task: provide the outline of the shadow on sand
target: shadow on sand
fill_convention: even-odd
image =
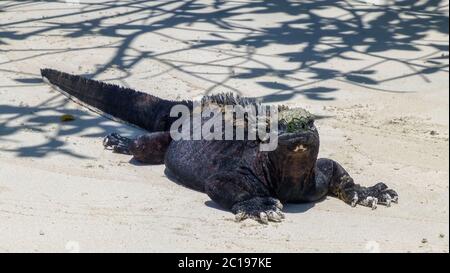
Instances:
[[[204,93],[214,92],[218,87],[241,94],[241,90],[228,84],[232,79],[243,79],[251,81],[271,91],[268,95],[261,96],[264,102],[275,103],[302,96],[310,100],[335,100],[337,87],[321,86],[322,81],[332,80],[363,87],[367,90],[390,92],[404,92],[401,85],[387,91],[382,84],[401,79],[405,80],[418,77],[424,81],[429,81],[429,75],[448,70],[448,42],[425,39],[430,31],[448,36],[448,6],[445,0],[400,0],[393,6],[371,6],[359,1],[311,0],[223,1],[179,0],[157,1],[138,0],[98,1],[84,1],[78,6],[55,0],[36,1],[7,1],[0,3],[0,16],[5,16],[9,13],[55,11],[46,16],[16,16],[12,19],[0,21],[0,45],[7,46],[14,41],[25,41],[45,35],[68,38],[92,37],[98,39],[111,37],[119,41],[104,47],[115,51],[113,56],[85,76],[96,77],[113,67],[121,72],[120,76],[108,80],[122,80],[131,76],[134,68],[144,59],[153,60],[170,68],[160,73],[178,72],[211,84]],[[64,147],[64,137],[84,130],[89,127],[97,127],[101,132],[85,137],[99,137],[123,127],[104,124],[106,119],[87,117],[83,111],[62,110],[66,103],[56,104],[51,100],[33,107],[0,105],[0,140],[24,128],[14,122],[20,116],[27,115],[27,126],[37,131],[47,123],[56,121],[57,116],[47,116],[43,111],[56,109],[60,113],[74,114],[79,118],[67,128],[60,129],[47,143],[36,146],[20,147],[11,151],[21,156],[42,157],[54,151],[74,155]],[[39,57],[55,58],[62,54],[100,47],[87,44],[83,47],[70,47],[46,50],[35,48],[9,48],[18,58],[0,62],[0,72],[18,73],[2,67]],[[171,41],[181,42],[186,46],[176,49],[161,49],[158,53],[145,47],[135,47],[134,43],[141,37],[148,34]],[[176,55],[188,56],[192,50],[211,51],[221,49],[221,55],[212,60],[194,60],[186,61],[172,57]],[[381,78],[377,76],[381,66],[390,63],[406,67],[409,72],[401,75]],[[39,75],[20,73],[15,87],[41,85]],[[363,61],[363,66],[353,71],[346,71],[340,66],[322,65],[335,60],[346,62]],[[422,56],[411,58],[390,58],[387,51],[401,51],[406,53],[429,52]],[[222,80],[216,81],[204,69],[221,69]],[[284,46],[285,51],[266,56],[267,49],[274,46]],[[181,38],[170,35],[165,30],[179,31],[194,34]],[[266,24],[255,24],[256,18],[261,15],[274,20]],[[274,66],[270,57],[281,58],[286,65],[281,68]],[[192,36],[196,33],[207,34],[201,40]],[[270,76],[274,81],[259,80],[263,76]]]

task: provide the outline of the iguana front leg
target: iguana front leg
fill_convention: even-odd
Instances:
[[[386,184],[380,182],[373,186],[369,187],[365,187],[354,183],[354,181],[343,167],[338,163],[329,159],[319,159],[316,164],[316,171],[321,173],[320,175],[316,175],[317,179],[326,180],[327,184],[322,181],[316,181],[316,184],[328,185],[328,193],[337,197],[352,206],[360,205],[376,208],[378,203],[389,207],[392,202],[397,203],[398,201],[398,194],[393,190],[388,188]]]
[[[115,153],[126,154],[131,155],[130,146],[133,141],[133,139],[121,136],[122,135],[116,133],[112,133],[103,138],[103,145],[105,149],[109,149],[113,151]]]
[[[109,135],[104,138],[103,144],[105,148],[110,149],[117,153],[128,154],[133,156],[133,158],[142,163],[151,164],[160,164],[164,163],[165,154],[172,139],[169,132],[155,132],[153,133],[145,134],[133,139],[127,138],[115,133]]]
[[[236,216],[236,221],[241,221],[247,219],[252,219],[266,224],[270,221],[279,222],[284,219],[284,215],[281,211],[283,207],[279,200],[270,196],[268,191],[260,183],[255,181],[253,177],[246,175],[242,175],[234,173],[225,173],[212,176],[205,184],[205,191],[211,199],[223,207],[232,211]]]
[[[238,222],[248,218],[256,220],[262,223],[266,224],[270,221],[277,222],[281,222],[285,218],[282,212],[283,206],[279,200],[275,198],[271,197],[255,197],[245,201],[238,202],[230,209],[236,216],[235,218]]]

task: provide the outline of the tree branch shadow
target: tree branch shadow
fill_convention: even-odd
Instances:
[[[308,100],[336,101],[338,88],[325,85],[325,81],[334,81],[362,88],[368,92],[405,92],[402,85],[387,88],[385,84],[399,80],[419,79],[426,83],[431,81],[429,76],[442,72],[448,73],[448,41],[431,40],[426,37],[431,32],[448,35],[448,3],[444,0],[428,0],[424,1],[402,0],[391,6],[370,6],[361,1],[305,0],[230,1],[172,0],[165,1],[121,0],[82,1],[79,6],[68,5],[65,1],[45,0],[41,1],[10,1],[0,6],[0,17],[27,10],[54,9],[59,11],[47,16],[19,16],[0,22],[0,46],[7,46],[16,41],[25,41],[41,35],[55,35],[70,39],[83,37],[106,38],[116,38],[117,42],[100,45],[88,45],[82,48],[70,47],[51,50],[34,48],[7,49],[11,52],[32,54],[0,63],[0,67],[26,61],[40,57],[58,58],[58,54],[74,53],[97,48],[114,49],[113,57],[84,75],[94,78],[101,76],[111,67],[120,71],[120,76],[106,79],[123,81],[131,76],[142,60],[151,60],[168,67],[158,75],[174,71],[205,83],[205,94],[218,91],[231,91],[243,94],[243,89],[232,82],[239,80],[250,81],[271,92],[260,96],[266,103],[278,103],[301,96]],[[28,147],[16,151],[19,156],[44,156],[56,148],[65,153],[61,137],[83,131],[86,127],[97,126],[105,134],[116,128],[103,123],[103,118],[84,120],[84,112],[75,112],[79,118],[71,129],[63,130],[44,146]],[[183,47],[156,50],[152,47],[137,47],[133,44],[145,34],[183,44]],[[37,113],[49,108],[45,105],[37,108],[16,108],[6,105],[0,105],[0,115],[32,111]],[[380,73],[387,63],[403,66],[409,73],[394,73],[381,77]],[[189,56],[193,51],[219,54],[213,59],[186,60],[178,56]],[[343,67],[327,65],[336,61],[353,62],[362,60],[360,68],[348,71]],[[38,78],[29,75],[14,80],[21,85],[40,85]],[[10,126],[11,120],[5,122],[0,130],[0,137],[13,133],[19,129]],[[387,53],[395,50],[415,54],[410,58],[393,58]],[[30,116],[30,120],[39,125],[53,121],[54,117],[36,119]],[[261,15],[274,20],[265,24],[254,24]],[[167,30],[176,30],[194,34],[177,37]],[[267,50],[274,47],[284,47],[282,51]],[[204,33],[201,39],[194,37],[195,33]],[[272,62],[273,57],[284,65]],[[418,56],[423,51],[427,53]]]

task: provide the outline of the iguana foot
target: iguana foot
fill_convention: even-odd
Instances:
[[[130,139],[122,136],[116,133],[112,133],[108,135],[103,139],[103,145],[105,149],[109,149],[116,153],[127,154],[131,154],[129,147],[133,140]]]
[[[270,221],[276,222],[280,222],[284,219],[284,215],[281,210],[283,206],[279,200],[275,198],[267,197],[254,197],[252,199],[236,203],[231,209],[236,215],[236,221],[241,221],[247,219],[253,219],[259,222],[266,224]]]
[[[351,190],[347,196],[348,196],[352,199],[347,201],[354,207],[358,204],[376,209],[378,204],[384,205],[388,207],[393,203],[398,203],[398,194],[393,190],[388,188],[386,184],[380,182],[375,185],[371,187],[364,187],[358,186]]]

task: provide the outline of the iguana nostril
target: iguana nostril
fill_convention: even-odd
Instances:
[[[297,152],[303,152],[309,150],[302,144],[298,145],[294,148],[294,150],[292,151]]]

